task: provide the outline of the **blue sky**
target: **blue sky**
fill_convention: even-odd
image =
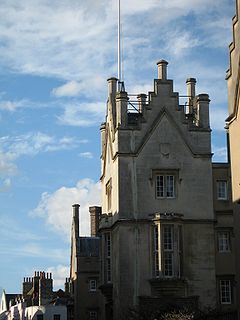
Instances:
[[[100,205],[100,150],[99,125],[104,121],[105,105],[107,97],[107,78],[117,75],[117,0],[21,0],[1,0],[0,5],[0,206],[0,288],[4,288],[8,293],[20,292],[23,277],[32,275],[35,270],[52,271],[56,287],[63,285],[63,280],[69,274],[71,209],[73,203],[81,203],[81,235],[89,234],[89,224],[88,205]],[[185,80],[189,77],[197,78],[197,93],[209,93],[211,102],[212,143],[215,161],[226,161],[224,121],[227,115],[227,91],[225,73],[228,67],[228,45],[232,39],[231,28],[231,19],[235,11],[235,0],[122,0],[123,71],[126,90],[130,93],[146,93],[153,89],[153,80],[157,75],[156,62],[163,58],[169,62],[168,72],[169,78],[174,79],[174,89],[182,95],[186,94]]]

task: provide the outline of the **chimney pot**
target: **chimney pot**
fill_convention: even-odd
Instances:
[[[158,70],[158,79],[161,80],[167,80],[167,68],[168,62],[165,60],[159,60],[161,61],[157,62]]]
[[[144,108],[146,104],[147,95],[145,94],[140,94],[137,96],[139,111],[140,113],[144,113]]]
[[[188,114],[192,114],[193,110],[193,99],[195,98],[196,94],[195,90],[196,80],[195,78],[189,78],[186,80],[187,88],[187,93],[188,99],[186,113]]]

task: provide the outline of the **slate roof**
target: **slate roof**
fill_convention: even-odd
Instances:
[[[83,257],[98,257],[99,255],[99,247],[100,239],[97,237],[79,237],[77,243],[77,255]]]

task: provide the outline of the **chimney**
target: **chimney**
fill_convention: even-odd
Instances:
[[[164,60],[159,60],[161,61],[157,62],[158,70],[158,79],[161,80],[167,80],[167,68],[168,62]]]
[[[117,78],[112,77],[107,80],[108,82],[108,106],[107,115],[110,114],[112,115],[112,119],[114,128],[116,127],[116,100],[117,82]]]
[[[209,105],[210,101],[209,96],[208,94],[201,94],[196,97],[197,99],[197,121],[196,125],[203,128],[208,129],[210,128],[209,121]]]
[[[101,207],[95,206],[91,206],[93,207],[89,207],[90,216],[91,226],[91,235],[92,237],[96,237],[98,236],[99,222],[100,217],[101,213]]]
[[[145,94],[139,94],[137,97],[138,102],[139,112],[140,113],[144,114],[145,107],[146,103],[147,95]]]
[[[80,205],[78,204],[74,204],[73,206],[72,204],[73,212],[73,225],[75,233],[75,238],[78,238],[79,236],[79,209]],[[50,279],[51,277],[51,272],[50,274]]]
[[[105,141],[106,139],[106,123],[102,123],[100,128],[101,136],[101,158],[105,157],[104,156]]]
[[[109,99],[115,99],[116,95],[117,85],[117,78],[113,77],[112,77],[107,80],[108,84],[108,91]]]
[[[186,81],[187,87],[187,91],[188,101],[187,103],[186,114],[192,114],[193,112],[193,107],[194,109],[193,103],[196,93],[195,94],[196,79],[194,78],[188,78]]]
[[[123,128],[127,126],[127,121],[128,117],[127,113],[128,107],[128,96],[127,92],[123,91],[122,92],[118,92],[116,96],[116,105],[117,113],[116,111],[117,117],[117,127],[119,127]]]

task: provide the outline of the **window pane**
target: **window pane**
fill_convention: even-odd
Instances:
[[[174,197],[174,176],[171,175],[167,175],[166,178],[166,197]]]
[[[90,279],[89,282],[89,290],[92,291],[96,291],[97,286],[96,281],[95,279]]]
[[[221,304],[230,304],[232,303],[231,298],[231,281],[229,280],[220,280],[220,294]]]
[[[165,252],[164,255],[164,275],[167,277],[172,277],[173,275],[173,253]]]
[[[158,226],[154,226],[154,255],[155,271],[155,276],[158,277],[160,276],[160,271],[159,254],[160,256],[159,247],[159,237]]]
[[[89,320],[97,320],[97,311],[90,311],[89,314]]]
[[[230,236],[229,232],[225,231],[227,232],[218,232],[218,244],[219,252],[229,252],[230,250]]]
[[[105,233],[105,266],[106,282],[111,282],[111,237],[110,233]]]
[[[159,197],[164,197],[164,176],[162,175],[158,175],[156,178],[156,196]]]
[[[164,275],[167,277],[172,277],[173,275],[173,232],[173,225],[164,225],[163,228],[163,238],[164,264]]]
[[[163,228],[163,243],[164,251],[169,251],[173,250],[173,227],[170,225],[165,225]]]
[[[219,180],[218,182],[217,180],[217,198],[220,200],[226,200],[227,198],[227,181],[223,180]]]

